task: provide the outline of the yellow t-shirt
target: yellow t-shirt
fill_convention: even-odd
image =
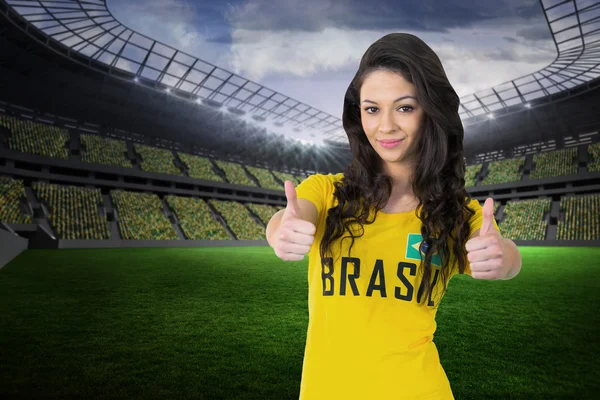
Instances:
[[[337,205],[333,183],[343,178],[343,173],[335,175],[314,174],[308,177],[296,188],[297,197],[311,201],[319,211],[315,239],[309,253],[308,281],[309,285],[309,321],[302,374],[300,400],[385,400],[389,399],[432,400],[449,400],[453,398],[449,382],[441,365],[437,349],[432,340],[436,329],[435,317],[441,284],[437,285],[426,307],[418,305],[421,260],[419,256],[421,224],[414,211],[392,214],[378,212],[374,224],[364,224],[364,236],[356,239],[348,259],[349,238],[343,239],[340,255],[339,238],[333,245],[332,252],[337,260],[331,270],[329,262],[321,262],[319,248],[324,232],[327,210]],[[470,222],[472,232],[482,225],[482,207],[476,199],[469,206],[477,211]],[[439,279],[439,254],[432,257],[432,282]],[[470,267],[464,272],[470,274]]]

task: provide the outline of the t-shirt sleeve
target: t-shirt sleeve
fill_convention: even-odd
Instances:
[[[475,213],[469,221],[471,231],[471,235],[477,230],[481,228],[483,221],[483,208],[480,204],[478,200],[473,199],[469,204],[469,207],[475,211]],[[466,263],[465,274],[471,275],[470,263],[466,258]],[[493,220],[493,224],[496,230],[500,232],[498,225],[494,216]]]
[[[318,219],[325,213],[328,201],[333,194],[334,187],[333,184],[333,175],[313,174],[302,181],[296,188],[297,197],[311,201],[315,206],[318,212]]]

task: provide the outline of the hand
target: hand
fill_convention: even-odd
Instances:
[[[284,183],[287,205],[284,211],[278,228],[274,233],[273,248],[277,257],[285,261],[299,261],[304,259],[304,255],[308,253],[314,240],[314,236],[316,231],[316,226],[308,221],[301,219],[301,211],[298,202],[294,185],[291,181],[287,180]]]
[[[503,279],[507,276],[510,269],[507,262],[505,241],[493,225],[494,202],[492,198],[487,198],[483,207],[483,222],[478,236],[467,241],[466,246],[467,254],[473,278],[485,280],[492,280]]]

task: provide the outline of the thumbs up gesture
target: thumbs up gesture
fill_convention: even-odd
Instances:
[[[273,248],[277,257],[285,261],[299,261],[304,259],[304,255],[308,254],[312,245],[316,231],[316,226],[312,223],[301,218],[301,210],[299,206],[295,188],[291,181],[287,180],[284,182],[287,205],[282,216],[279,226],[274,234]]]
[[[483,220],[479,235],[468,240],[466,244],[467,256],[470,265],[472,277],[476,279],[489,280],[505,279],[511,268],[508,262],[506,242],[493,225],[494,202],[492,198],[487,198],[483,207]]]

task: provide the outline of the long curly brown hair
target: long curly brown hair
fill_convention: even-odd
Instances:
[[[353,160],[346,169],[342,181],[335,183],[334,197],[338,199],[338,205],[328,210],[325,231],[320,246],[321,260],[333,261],[327,257],[334,241],[347,232],[352,240],[348,255],[356,239],[364,235],[363,224],[373,224],[378,213],[386,204],[391,195],[393,180],[383,170],[383,161],[371,145],[362,127],[360,109],[360,89],[365,79],[371,72],[384,70],[398,73],[415,86],[419,103],[424,112],[422,132],[418,141],[418,161],[412,176],[411,185],[414,195],[419,201],[416,214],[422,222],[421,234],[427,246],[421,270],[423,295],[418,302],[426,304],[433,291],[431,258],[436,252],[441,256],[440,280],[443,287],[441,295],[445,292],[453,267],[450,263],[453,254],[458,265],[458,272],[463,274],[466,266],[466,250],[464,246],[471,233],[468,221],[476,212],[467,206],[471,199],[465,188],[465,161],[463,151],[463,127],[458,113],[459,97],[449,82],[439,58],[429,46],[416,36],[403,33],[392,33],[381,38],[371,45],[361,59],[359,67],[345,94],[343,110],[343,126],[348,137],[353,156]],[[359,224],[362,234],[354,236],[353,224]],[[370,210],[374,210],[373,218],[369,220]]]

